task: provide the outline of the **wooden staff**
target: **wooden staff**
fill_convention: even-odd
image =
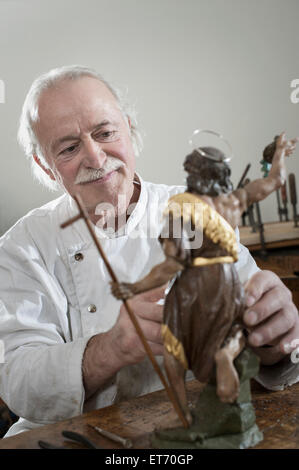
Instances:
[[[174,392],[167,382],[151,350],[135,315],[126,299],[123,302],[130,318],[143,345],[147,354],[167,393],[169,398],[173,405],[184,427],[188,429],[189,425],[177,400]],[[61,228],[63,229],[72,224],[81,218],[83,218],[101,256],[113,281],[118,283],[117,278],[96,236],[87,212],[79,195],[75,195],[74,198],[77,204],[79,211],[78,215],[61,224]]]

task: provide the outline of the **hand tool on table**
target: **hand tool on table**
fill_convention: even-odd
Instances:
[[[101,435],[117,443],[118,443],[122,444],[124,448],[132,448],[133,446],[131,439],[125,438],[122,437],[116,434],[103,429],[97,426],[94,426],[89,424],[90,427],[96,431]]]
[[[45,441],[40,440],[39,439],[38,444],[41,449],[54,450],[63,450],[67,449],[66,447],[54,445],[54,444],[49,443]]]
[[[75,442],[77,442],[84,445],[89,448],[93,449],[97,449],[101,448],[99,447],[90,441],[88,438],[81,434],[73,431],[64,430],[63,432],[62,430],[62,435],[67,438]]]
[[[92,449],[100,449],[100,447],[99,447],[89,440],[88,438],[81,434],[73,431],[64,430],[62,433],[63,437],[65,437],[77,443],[83,444],[86,447]],[[68,449],[66,448],[67,447],[54,445],[48,442],[40,440],[38,443],[41,449]]]

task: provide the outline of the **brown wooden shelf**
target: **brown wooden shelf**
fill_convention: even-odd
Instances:
[[[294,227],[294,221],[288,222],[280,222],[264,223],[264,237],[267,249],[280,248],[294,246],[299,246],[299,227]],[[245,227],[239,227],[240,233],[240,240],[242,244],[246,246],[252,251],[261,250],[261,245],[260,236],[259,232],[252,232],[251,226],[247,226]]]

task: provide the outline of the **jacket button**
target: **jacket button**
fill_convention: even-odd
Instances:
[[[74,255],[76,261],[82,261],[84,257],[82,253],[76,253],[75,256]]]
[[[96,311],[97,309],[95,305],[94,304],[90,304],[88,307],[88,311],[91,313],[97,312]]]

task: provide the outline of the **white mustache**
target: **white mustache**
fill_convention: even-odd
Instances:
[[[81,184],[91,182],[96,180],[105,176],[112,171],[118,170],[120,168],[124,166],[124,163],[120,160],[114,157],[108,155],[106,160],[102,168],[97,169],[93,169],[81,168],[78,173],[74,184]]]

